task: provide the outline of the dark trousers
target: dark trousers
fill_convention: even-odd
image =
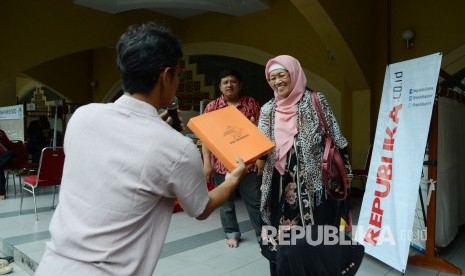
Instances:
[[[0,195],[5,195],[6,191],[5,190],[6,180],[5,176],[5,172],[4,172],[6,164],[13,158],[14,152],[10,150],[8,150],[1,154],[0,155]]]
[[[255,231],[257,237],[260,237],[261,232],[262,222],[260,211],[260,188],[261,182],[255,172],[248,172],[241,181],[237,189],[247,209],[251,223]],[[233,194],[229,199],[220,209],[220,214],[222,225],[228,239],[233,238],[239,239],[241,235],[236,215],[235,206],[235,197]],[[224,182],[225,178],[225,174],[214,173],[213,178],[213,183],[217,186]]]
[[[277,262],[270,267],[271,271],[271,275],[282,276],[331,276],[335,275],[354,276],[359,268],[364,256],[364,246],[356,243],[350,245],[346,244],[324,245],[309,245],[305,238],[297,239],[296,245],[284,245],[279,248],[277,254]],[[316,225],[311,234],[313,240],[317,240],[317,232]]]

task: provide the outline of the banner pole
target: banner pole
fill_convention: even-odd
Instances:
[[[55,100],[55,108],[54,121],[53,138],[53,147],[54,151],[56,149],[56,145],[57,129],[57,122],[58,106],[58,100]]]
[[[436,212],[436,189],[432,188],[430,200],[427,209],[427,222],[426,226],[427,231],[426,252],[424,255],[417,255],[409,257],[408,262],[410,264],[424,267],[457,275],[461,275],[461,269],[443,259],[436,256],[435,253],[435,234]],[[428,179],[433,180],[429,183],[428,190],[430,185],[435,185],[437,178],[437,155],[438,133],[438,102],[436,99],[433,109],[430,128],[429,151],[429,160],[434,162],[428,162]]]

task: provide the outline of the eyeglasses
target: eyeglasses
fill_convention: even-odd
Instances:
[[[183,67],[179,66],[168,66],[166,67],[160,67],[160,71],[165,71],[167,69],[174,69],[179,78],[179,79],[183,79],[184,78],[184,74],[186,71],[187,70]]]
[[[289,76],[289,74],[284,72],[281,72],[276,75],[273,75],[268,78],[267,81],[270,82],[274,83],[278,80],[286,80]]]

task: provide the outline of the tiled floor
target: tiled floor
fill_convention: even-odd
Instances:
[[[161,276],[189,275],[220,276],[269,275],[268,262],[260,254],[244,205],[239,201],[237,205],[238,217],[243,234],[243,238],[238,249],[229,249],[225,247],[218,211],[214,212],[206,221],[199,221],[188,217],[183,213],[174,213],[165,245],[154,275]],[[52,200],[52,192],[47,190],[38,196],[39,221],[35,220],[32,197],[25,197],[24,208],[25,212],[19,216],[19,207],[20,201],[19,192],[14,196],[12,182],[10,181],[10,197],[6,200],[0,202],[0,255],[14,255],[15,259],[13,275],[33,275],[33,271],[42,257],[45,242],[51,238],[47,228],[54,210],[50,208]],[[461,233],[447,250],[444,250],[441,257],[451,262],[465,271],[465,233]],[[402,275],[402,274],[381,262],[371,257],[366,254],[357,275]],[[449,274],[414,266],[408,265],[405,275],[451,275]],[[353,203],[355,213],[360,206],[359,201]]]

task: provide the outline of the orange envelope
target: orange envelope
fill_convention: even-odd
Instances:
[[[269,139],[245,116],[234,106],[230,106],[210,112],[191,118],[187,125],[192,131],[208,148],[216,156],[220,159],[230,172],[237,166],[236,156],[240,156],[246,164],[254,161],[258,158],[268,153],[274,146],[273,142]]]

